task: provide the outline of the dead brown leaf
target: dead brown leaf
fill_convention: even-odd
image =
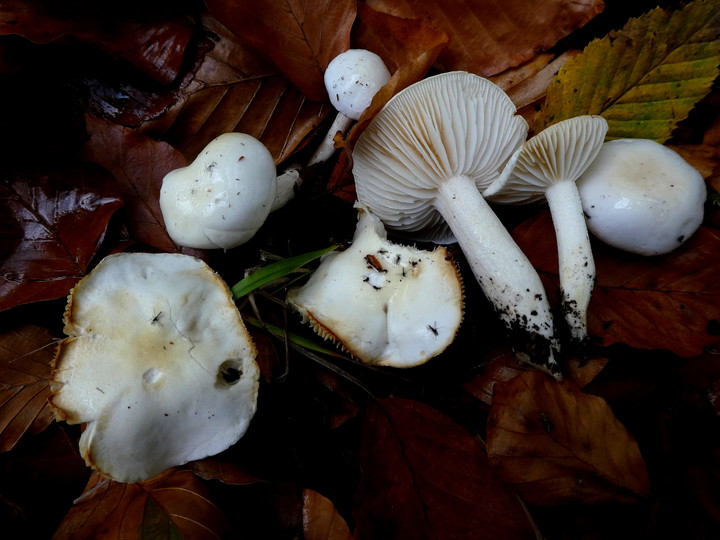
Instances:
[[[287,78],[310,100],[323,101],[327,99],[323,78],[325,67],[336,56],[350,47],[350,31],[356,15],[356,2],[352,0],[324,0],[308,3],[291,0],[258,0],[251,2],[237,2],[225,0],[207,0],[207,5],[211,14],[243,40],[271,58]]]
[[[635,502],[649,494],[649,482],[646,469],[636,441],[616,418],[607,403],[601,398],[583,393],[570,383],[556,381],[539,372],[525,372],[508,382],[496,383],[487,432],[487,448],[491,463],[497,467],[503,479],[513,485],[527,502],[534,505],[589,504],[605,502]]]
[[[585,24],[603,10],[605,4],[600,0],[554,0],[543,2],[542,9],[538,9],[538,4],[529,0],[506,0],[502,2],[487,0],[368,0],[368,5],[374,9],[402,17],[426,19],[433,26],[444,31],[450,38],[448,46],[438,57],[437,65],[442,71],[463,70],[485,76],[494,75],[528,60],[540,51],[549,49],[561,38]]]
[[[52,370],[56,338],[47,329],[33,325],[26,325],[5,331],[0,334],[0,451],[4,452],[12,449],[25,433],[38,433],[45,429],[54,419],[53,412],[47,401],[50,395],[50,391],[48,383]]]
[[[302,510],[303,516],[303,536],[304,540],[349,540],[353,538],[346,522],[337,511],[331,501],[316,491],[309,489],[304,489],[302,494],[303,506]]]

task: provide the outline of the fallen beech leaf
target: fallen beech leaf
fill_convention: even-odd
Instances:
[[[628,22],[623,29],[589,44],[581,54],[565,64],[549,88],[545,106],[534,127],[535,132],[550,124],[575,116],[600,114],[607,119],[609,126],[607,138],[647,138],[662,143],[669,139],[674,128],[685,118],[696,103],[708,93],[719,72],[720,54],[720,2],[716,0],[696,0],[677,11],[668,11],[658,8]]]
[[[202,481],[191,472],[182,470],[173,470],[157,478],[144,483],[130,484],[117,483],[96,474],[92,475],[84,493],[68,513],[53,538],[67,540],[97,538],[112,540],[128,538],[175,538],[210,539],[225,538],[230,530],[229,520],[212,501],[208,492]]]
[[[649,482],[646,469],[637,444],[603,399],[584,393],[569,383],[556,381],[539,372],[524,372],[508,382],[500,382],[495,385],[493,403],[488,421],[487,448],[490,462],[497,467],[503,480],[513,485],[527,502],[534,505],[548,506],[564,504],[591,504],[605,502],[633,502],[649,494]]]
[[[26,325],[0,333],[0,452],[11,450],[22,436],[28,432],[35,434],[45,429],[54,419],[53,412],[47,401],[51,393],[48,383],[52,370],[56,338],[44,328],[32,325]]]
[[[347,524],[337,511],[331,501],[314,490],[304,488],[302,497],[303,501],[303,536],[304,540],[349,540],[353,538]]]
[[[533,57],[539,51],[548,49],[573,30],[584,25],[604,9],[603,0],[551,0],[543,2],[541,11],[535,2],[527,0],[507,0],[500,2],[489,0],[368,0],[368,5],[374,9],[402,17],[425,19],[433,26],[444,31],[450,38],[448,46],[438,57],[437,64],[442,71],[463,70],[485,76],[495,75],[510,67],[519,65]]]
[[[354,505],[355,538],[414,539],[442,538],[447,539],[507,539],[530,538],[534,536],[523,509],[515,497],[496,477],[488,462],[480,441],[448,417],[420,402],[396,398],[380,399],[369,407],[365,421],[360,458],[362,474]]]
[[[620,342],[636,348],[649,349],[667,349],[680,356],[689,357],[699,355],[704,347],[715,342],[718,338],[709,332],[708,324],[720,318],[718,307],[720,288],[717,276],[720,271],[720,232],[702,226],[696,234],[678,249],[666,255],[654,257],[644,257],[619,251],[598,242],[592,242],[597,278],[588,313],[589,334],[604,345]],[[545,279],[549,290],[556,289],[557,267],[556,246],[552,223],[548,212],[543,212],[514,229],[512,234],[518,244]]]
[[[320,0],[310,3],[299,2],[295,0],[256,0],[252,2],[237,2],[226,0],[207,0],[206,3],[211,14],[246,42],[270,57],[288,79],[310,100],[325,101],[327,97],[323,79],[324,70],[329,62],[340,53],[348,49],[350,44],[350,31],[356,15],[356,2],[352,0]]]
[[[0,181],[0,254],[3,260],[0,270],[0,311],[22,304],[66,296],[74,284],[81,278],[103,240],[109,220],[122,203],[116,186],[107,172],[92,164],[80,162],[54,162],[25,167],[24,171],[8,171]]]
[[[101,165],[113,173],[119,185],[125,201],[125,218],[127,226],[133,239],[164,251],[178,251],[178,248],[170,238],[165,229],[159,205],[159,194],[163,177],[170,171],[188,164],[180,153],[167,143],[156,141],[131,129],[88,116],[86,126],[91,137],[83,151],[84,157]]]
[[[311,102],[268,62],[261,59],[255,50],[240,42],[238,37],[212,17],[206,15],[202,20],[203,26],[212,33],[216,42],[214,48],[205,54],[193,77],[181,91],[175,104],[161,117],[142,126],[142,131],[155,138],[160,138],[175,146],[190,162],[213,139],[223,133],[235,131],[249,134],[260,140],[269,149],[276,163],[283,162],[299,148],[309,134],[319,125],[333,108],[326,102]]]

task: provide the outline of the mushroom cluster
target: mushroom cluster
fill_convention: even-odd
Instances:
[[[227,286],[205,263],[189,256],[176,254],[121,253],[107,257],[71,291],[65,315],[65,333],[69,336],[59,344],[51,385],[54,394],[51,400],[57,418],[72,424],[87,423],[80,439],[80,450],[87,463],[101,473],[120,482],[144,481],[171,467],[221,452],[233,444],[244,434],[255,411],[258,388],[259,369],[255,361],[256,350],[235,306]]]
[[[334,340],[359,360],[367,364],[397,367],[412,367],[423,363],[442,352],[453,340],[462,320],[463,304],[462,284],[455,266],[444,248],[440,247],[431,252],[390,242],[381,221],[361,204],[355,204],[360,214],[352,244],[345,251],[328,253],[305,285],[289,290],[287,300],[320,335]]]

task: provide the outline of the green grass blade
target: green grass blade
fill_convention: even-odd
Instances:
[[[239,299],[260,288],[295,271],[299,268],[320,257],[325,254],[334,250],[339,246],[330,246],[330,247],[289,258],[270,264],[254,272],[240,281],[230,289],[235,300]]]
[[[287,339],[294,344],[314,352],[340,358],[347,359],[347,357],[333,350],[324,347],[306,338],[288,332]],[[286,335],[285,331],[281,328],[267,323],[264,323],[255,318],[247,316],[243,316],[243,320],[247,323],[259,328],[265,329],[280,339],[285,339]]]

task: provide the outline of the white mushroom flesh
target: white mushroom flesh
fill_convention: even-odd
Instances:
[[[359,220],[352,245],[343,251],[329,253],[306,284],[289,292],[288,301],[318,333],[339,343],[356,358],[369,364],[399,367],[416,366],[441,353],[453,340],[462,319],[462,286],[455,267],[442,247],[431,252],[389,242],[380,220],[359,204]]]
[[[251,239],[264,223],[274,203],[277,189],[276,170],[272,156],[265,146],[252,136],[241,133],[226,133],[211,141],[190,165],[170,172],[164,177],[160,195],[160,207],[168,234],[178,245],[200,249],[229,249],[240,245]]]
[[[607,244],[626,251],[647,256],[666,254],[680,246],[698,229],[703,219],[707,188],[699,172],[690,165],[675,151],[654,141],[642,139],[619,139],[605,143],[593,163],[578,181],[578,187],[589,230],[595,236]]]
[[[88,423],[80,439],[80,450],[87,463],[103,474],[121,482],[134,482],[148,479],[171,467],[221,452],[236,442],[246,430],[255,411],[259,372],[255,359],[256,351],[224,282],[204,263],[191,257],[175,254],[126,253],[108,256],[72,290],[65,316],[65,331],[68,336],[59,347],[52,383],[54,395],[51,400],[58,418],[71,423]]]
[[[358,199],[379,216],[388,228],[405,231],[423,239],[458,242],[485,294],[510,330],[519,332],[516,343],[528,354],[535,365],[556,375],[560,372],[551,350],[556,343],[549,303],[539,276],[503,225],[479,193],[500,175],[500,169],[526,138],[527,125],[523,118],[516,115],[513,103],[496,85],[483,78],[463,72],[451,72],[429,78],[412,85],[393,97],[368,126],[359,139],[353,153],[353,167]]]

